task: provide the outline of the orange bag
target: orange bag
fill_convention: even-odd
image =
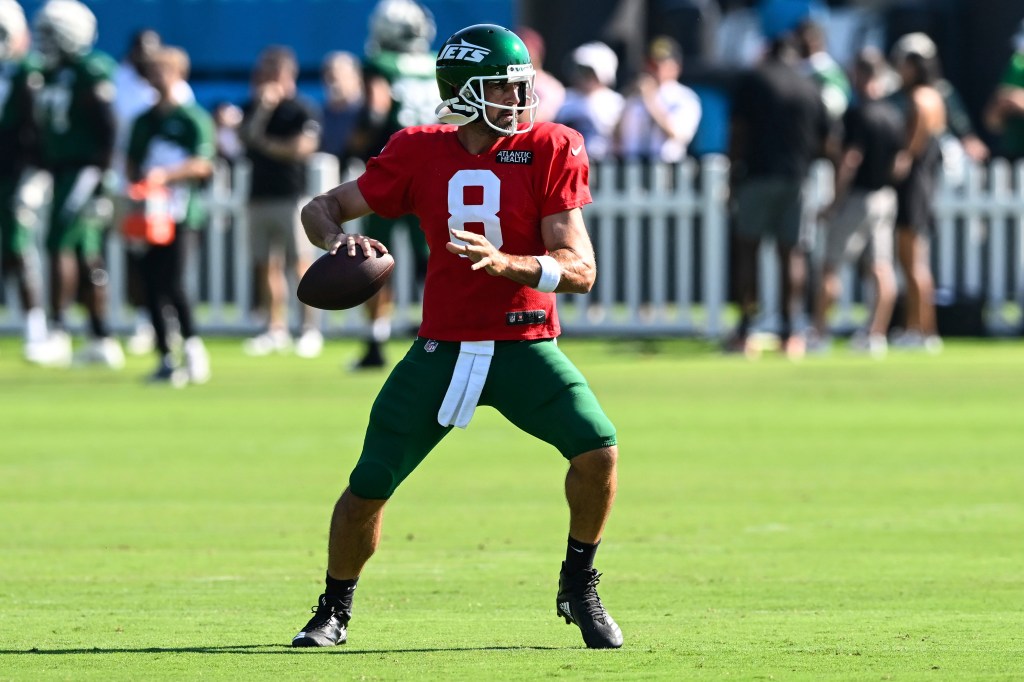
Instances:
[[[131,207],[122,224],[122,232],[127,240],[162,246],[170,244],[175,238],[175,222],[170,212],[170,196],[166,186],[140,181],[128,187],[128,197],[131,202]]]

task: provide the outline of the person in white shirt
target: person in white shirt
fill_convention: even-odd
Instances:
[[[611,156],[614,131],[620,119],[624,101],[623,96],[611,88],[615,85],[618,62],[617,54],[607,45],[600,42],[590,42],[577,47],[572,53],[573,78],[572,85],[566,92],[565,101],[555,118],[556,121],[576,130],[583,135],[589,160],[600,161]]]
[[[649,45],[645,71],[637,78],[631,93],[626,100],[622,116],[617,129],[618,151],[625,160],[644,160],[676,163],[685,158],[688,146],[694,137],[701,119],[702,111],[700,99],[694,91],[678,82],[682,71],[682,54],[679,44],[673,39],[663,36],[654,38]]]

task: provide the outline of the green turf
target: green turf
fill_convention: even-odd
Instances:
[[[770,355],[757,362],[719,356],[698,342],[565,341],[562,345],[588,376],[620,431],[620,496],[598,558],[602,597],[623,628],[627,643],[621,651],[590,652],[554,612],[554,595],[566,528],[560,457],[483,409],[466,432],[454,432],[402,488],[388,510],[382,546],[360,583],[349,644],[329,651],[297,651],[285,647],[322,587],[327,514],[357,455],[366,416],[382,375],[351,375],[340,369],[358,350],[351,342],[332,342],[321,360],[243,358],[237,340],[212,343],[214,378],[210,385],[177,390],[141,384],[151,360],[132,359],[125,372],[39,370],[22,365],[16,340],[0,339],[0,679],[313,679],[334,680],[473,679],[1024,680],[1024,342],[952,342],[941,357],[894,355],[882,363],[839,354],[794,364]]]

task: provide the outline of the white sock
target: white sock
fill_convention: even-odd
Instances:
[[[391,322],[389,318],[379,318],[372,321],[371,333],[373,340],[379,343],[387,342],[390,338],[391,334]]]
[[[44,312],[41,308],[36,307],[29,310],[26,313],[25,339],[27,343],[33,343],[45,341],[47,337],[47,331],[46,316]]]

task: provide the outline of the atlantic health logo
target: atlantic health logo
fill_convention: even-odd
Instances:
[[[469,43],[463,38],[459,44],[450,44],[444,47],[439,59],[441,60],[450,59],[475,62],[479,63],[490,53],[489,49]]]

